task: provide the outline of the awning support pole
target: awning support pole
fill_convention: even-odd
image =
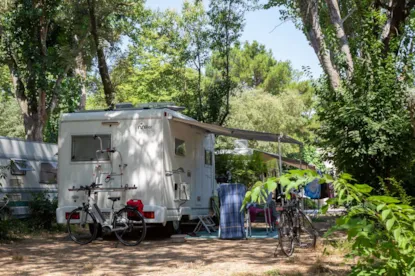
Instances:
[[[278,139],[278,147],[279,153],[278,151],[279,157],[279,176],[283,175],[282,174],[282,156],[281,141],[281,136],[279,136]]]
[[[303,147],[304,146],[300,145],[300,169],[302,169],[302,163],[303,151]]]
[[[279,153],[278,151],[279,157],[279,175],[281,178],[282,174],[282,157],[281,140],[281,135],[279,135],[278,138],[278,147]],[[282,196],[283,192],[282,185],[280,183],[280,193]],[[285,199],[281,198],[281,206],[284,206],[284,200]]]

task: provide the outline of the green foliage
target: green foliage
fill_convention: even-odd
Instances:
[[[211,42],[211,50],[217,53],[217,58],[215,61],[215,68],[217,68],[217,72],[213,77],[213,81],[206,93],[208,106],[207,110],[206,119],[209,122],[214,122],[222,125],[229,114],[229,99],[232,91],[236,88],[236,84],[231,75],[231,64],[230,60],[232,47],[239,42],[239,37],[241,36],[244,24],[245,0],[210,0],[208,15],[211,28],[210,36]]]
[[[232,174],[232,183],[241,183],[247,186],[248,188],[252,186],[263,174],[267,172],[267,168],[266,165],[258,153],[250,155],[219,154],[215,156],[215,162],[216,174],[219,176],[226,176],[228,171]]]
[[[25,234],[27,234],[30,232],[26,221],[10,218],[12,219],[0,220],[0,240],[10,240],[18,238]]]
[[[297,90],[290,89],[277,95],[272,95],[261,90],[247,90],[232,96],[230,100],[231,106],[231,113],[226,123],[226,126],[236,128],[275,133],[286,133],[295,138],[302,137],[304,140],[312,135],[308,128],[309,124],[309,119],[304,114],[308,112],[311,107],[306,105],[305,96],[300,94]],[[272,152],[277,152],[275,144],[252,142],[251,145],[254,148],[258,148]],[[290,152],[290,145],[286,149],[284,146],[284,152]],[[220,140],[226,140],[226,138],[219,137]],[[293,150],[298,151],[297,147]]]
[[[326,157],[333,160],[339,171],[347,171],[360,181],[379,188],[377,176],[384,178],[395,177],[402,180],[407,191],[413,190],[414,149],[413,136],[415,109],[414,101],[408,101],[408,89],[413,87],[414,72],[413,67],[414,48],[411,42],[414,29],[414,5],[406,2],[397,6],[398,1],[382,2],[372,0],[366,1],[343,1],[338,8],[326,1],[268,0],[264,7],[270,8],[278,5],[282,20],[292,20],[297,27],[303,31],[317,55],[325,73],[316,89],[319,102],[316,110],[322,126],[318,133],[320,146],[326,149]],[[333,14],[338,14],[341,22],[337,28]],[[391,13],[389,7],[398,7]],[[318,41],[317,36],[323,38]],[[342,36],[338,31],[344,32]]]
[[[0,98],[0,136],[14,137],[19,138],[25,138],[25,132],[23,124],[23,120],[20,109],[17,102],[14,98]]]
[[[277,178],[275,177],[271,177],[273,178],[269,178],[264,182],[260,181],[256,182],[250,190],[246,192],[240,211],[243,212],[245,209],[247,204],[250,203],[254,203],[263,204],[267,202],[268,196],[271,193],[277,188]]]
[[[412,205],[410,204],[415,205],[415,199],[413,196],[409,196],[404,189],[401,181],[397,181],[396,179],[392,178],[383,179],[379,177],[378,179],[382,190],[385,195],[399,198],[403,204]]]
[[[376,180],[378,176],[386,178],[396,175],[404,164],[408,163],[412,155],[413,141],[409,113],[405,107],[406,91],[404,85],[396,80],[395,58],[392,57],[375,66],[369,65],[364,61],[356,64],[354,80],[355,84],[346,86],[341,94],[326,89],[318,90],[320,103],[318,113],[322,127],[319,133],[324,146],[330,149],[331,156],[339,170],[351,172],[358,180],[378,187]]]
[[[352,244],[351,257],[358,257],[358,263],[352,267],[351,275],[415,275],[415,209],[399,198],[386,195],[372,195],[373,188],[365,184],[356,184],[356,180],[349,174],[343,173],[336,180],[326,175],[320,179],[320,183],[332,183],[336,193],[336,197],[329,200],[327,204],[338,204],[347,208],[347,214],[336,220],[336,225],[327,232],[326,237],[335,231],[346,231],[349,240]],[[311,171],[294,170],[278,179],[285,188],[285,193],[289,196],[289,191],[306,183],[318,176]],[[328,205],[322,211],[327,211]]]
[[[343,185],[335,185],[336,193],[344,195],[346,198],[355,200],[353,206],[349,208],[348,214],[336,221],[336,225],[331,231],[339,230],[346,231],[348,235],[348,240],[353,242],[351,255],[360,257],[357,265],[353,267],[351,275],[415,275],[415,231],[415,211],[413,207],[404,203],[398,198],[384,195],[382,196],[371,196],[371,190],[366,185],[350,184],[348,179],[343,179]],[[341,201],[340,196],[337,200]]]
[[[30,222],[31,228],[36,229],[43,229],[50,230],[52,227],[52,223],[56,221],[56,211],[58,202],[57,198],[51,199],[47,192],[41,192],[32,194],[32,199],[29,203],[29,207],[31,215]]]

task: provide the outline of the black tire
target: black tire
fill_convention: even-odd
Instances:
[[[288,212],[284,211],[282,211],[280,215],[280,221],[278,225],[278,231],[279,245],[282,252],[288,257],[292,255],[294,251],[294,232],[292,219]]]
[[[70,238],[75,242],[79,244],[84,245],[89,243],[96,238],[98,227],[97,222],[93,214],[81,207],[79,207],[71,212],[67,220],[67,227]]]
[[[97,228],[98,226],[96,238],[98,238],[103,236],[102,228],[101,224],[97,223]],[[94,232],[94,224],[89,224],[89,227],[91,234]]]
[[[300,247],[307,248],[311,248],[315,249],[316,245],[317,237],[317,231],[314,227],[310,219],[306,214],[301,211],[299,211],[299,226],[297,229],[296,237]]]
[[[168,238],[175,234],[179,234],[180,232],[180,221],[168,221],[165,226],[164,226],[162,230],[163,232],[163,237]]]
[[[134,246],[139,244],[145,238],[146,234],[146,225],[145,220],[141,213],[140,213],[135,209],[126,207],[117,212],[114,216],[113,225],[113,229],[122,228],[122,230],[114,231],[117,237],[121,243],[127,246]]]

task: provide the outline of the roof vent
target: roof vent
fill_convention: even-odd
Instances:
[[[115,105],[116,109],[125,109],[134,108],[133,104],[131,103],[119,103]]]
[[[181,111],[185,109],[185,107],[183,107],[175,105],[175,103],[171,102],[154,102],[150,103],[145,103],[137,105],[138,108],[141,109],[161,109],[165,108],[170,109],[176,111]]]

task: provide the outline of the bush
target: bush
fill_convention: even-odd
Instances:
[[[24,234],[28,234],[30,232],[28,226],[27,222],[18,219],[10,218],[11,219],[4,220],[0,220],[0,240],[9,240],[17,238],[22,235]]]
[[[392,192],[388,190],[386,194],[380,195],[372,195],[373,188],[365,184],[357,184],[350,174],[342,173],[336,181],[326,175],[319,182],[332,182],[337,196],[327,201],[327,205],[323,207],[323,212],[327,211],[329,204],[337,204],[348,208],[347,214],[336,220],[336,225],[327,232],[326,236],[335,231],[346,231],[348,240],[352,243],[351,257],[358,257],[358,264],[352,267],[351,275],[415,275],[415,209],[409,203],[411,198],[406,195],[403,189],[398,188],[396,193],[399,197],[390,196]],[[280,177],[280,182],[286,187],[285,192],[289,192],[291,188],[296,188],[308,182],[310,178],[316,177],[315,172],[296,170]],[[390,180],[390,187],[396,187],[399,182]],[[385,186],[381,182],[378,186]]]
[[[30,222],[31,228],[36,229],[42,229],[51,230],[52,226],[52,223],[56,221],[56,215],[57,203],[58,205],[57,199],[51,199],[47,192],[41,192],[37,193],[32,193],[32,200],[29,204],[30,214],[31,212]]]

